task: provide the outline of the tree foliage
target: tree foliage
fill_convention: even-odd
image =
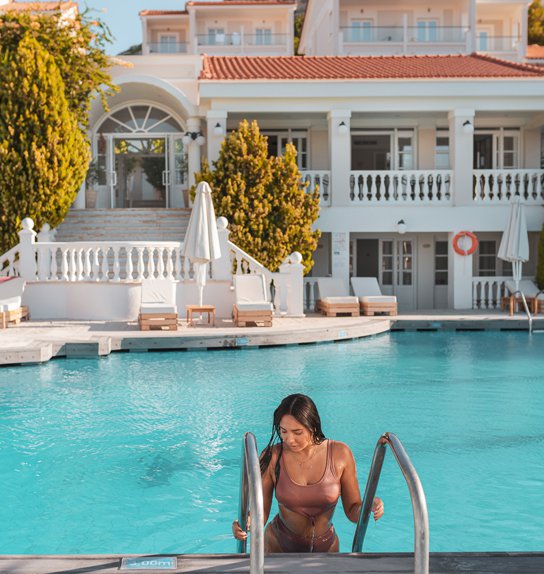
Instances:
[[[269,157],[266,137],[260,133],[257,121],[250,124],[245,119],[236,131],[232,131],[222,144],[219,156],[211,169],[207,161],[203,161],[201,172],[196,174],[196,182],[207,181],[213,190],[213,199],[216,215],[225,217],[229,220],[230,239],[236,244],[271,270],[276,271],[282,262],[294,251],[302,253],[306,273],[312,268],[312,252],[316,249],[320,232],[311,229],[319,214],[319,197],[317,188],[311,192],[306,191],[307,184],[301,186],[300,175],[296,161],[296,150],[292,144],[287,145],[284,156]]]
[[[540,235],[538,247],[538,254],[537,265],[536,278],[537,284],[539,289],[544,289],[544,227],[543,225]]]
[[[535,44],[544,45],[544,8],[541,4],[540,0],[535,0],[529,5],[528,18],[528,44]]]
[[[65,86],[65,94],[70,109],[76,116],[81,127],[87,128],[91,101],[99,93],[106,110],[106,97],[117,91],[108,73],[110,62],[104,50],[111,39],[108,28],[98,20],[89,20],[87,12],[76,16],[74,20],[67,19],[60,10],[53,13],[43,14],[8,12],[0,15],[0,46],[5,50],[15,50],[25,36],[32,37],[54,58]]]
[[[16,46],[12,43],[0,48],[0,76],[2,83],[0,98],[0,251],[8,250],[17,243],[22,218],[31,217],[39,228],[46,222],[54,227],[63,220],[84,178],[90,160],[88,145],[67,100],[65,85],[55,61],[31,34],[26,34]]]

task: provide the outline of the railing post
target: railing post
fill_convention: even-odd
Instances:
[[[281,287],[287,291],[282,294],[282,302],[285,299],[287,315],[290,317],[304,317],[304,289],[303,280],[304,266],[302,263],[302,256],[299,252],[295,252],[290,255],[280,267],[279,272],[280,276],[288,276]]]
[[[30,218],[25,218],[22,222],[22,230],[18,232],[20,240],[19,249],[19,275],[23,278],[30,281],[36,280],[37,271],[35,245],[36,232],[33,230],[34,226],[34,221]]]
[[[228,237],[230,232],[228,229],[228,220],[224,217],[219,217],[217,220],[217,228],[218,232],[221,257],[212,263],[213,273],[213,279],[218,280],[232,280],[232,264],[230,256],[230,249]]]

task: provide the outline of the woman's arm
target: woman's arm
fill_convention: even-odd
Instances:
[[[341,494],[344,511],[349,520],[357,523],[359,516],[362,504],[360,491],[357,476],[355,461],[351,449],[343,443],[336,442],[334,451],[336,472],[340,475]],[[372,507],[372,511],[374,515],[374,519],[378,520],[384,513],[382,500],[376,497],[373,502]]]

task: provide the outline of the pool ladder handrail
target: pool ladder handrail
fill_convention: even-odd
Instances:
[[[514,292],[511,296],[515,298],[518,293],[522,296],[521,297],[528,320],[529,324],[529,334],[532,334],[533,330],[532,323],[533,319],[528,307],[526,299],[524,293],[520,290],[519,289]],[[541,290],[536,296],[537,299],[542,292]]]
[[[401,442],[395,434],[387,432],[380,437],[375,448],[365,490],[361,509],[353,541],[352,552],[361,552],[370,516],[372,504],[377,490],[387,446],[391,449],[398,463],[406,481],[410,494],[414,516],[414,574],[429,574],[429,526],[427,506],[424,491],[417,473],[406,452]]]
[[[241,478],[238,521],[243,531],[247,531],[248,516],[251,515],[250,558],[250,574],[263,574],[264,570],[264,507],[260,463],[255,436],[250,432],[246,432],[243,437],[242,452]],[[247,540],[239,540],[237,546],[237,553],[247,553]]]

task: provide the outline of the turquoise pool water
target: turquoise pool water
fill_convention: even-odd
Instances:
[[[91,553],[234,552],[229,526],[237,511],[242,434],[253,430],[261,448],[269,438],[273,410],[284,395],[300,391],[312,396],[320,409],[325,435],[350,443],[356,458],[363,490],[375,442],[384,430],[398,434],[420,475],[428,500],[432,551],[543,550],[544,521],[544,335],[520,333],[397,333],[341,344],[220,352],[121,354],[100,360],[58,360],[42,366],[0,369],[0,554]],[[411,551],[413,544],[413,521],[407,488],[392,455],[387,454],[379,489],[387,510],[384,519],[370,526],[364,548],[369,551]],[[335,518],[343,550],[350,550],[353,530],[339,505]]]

